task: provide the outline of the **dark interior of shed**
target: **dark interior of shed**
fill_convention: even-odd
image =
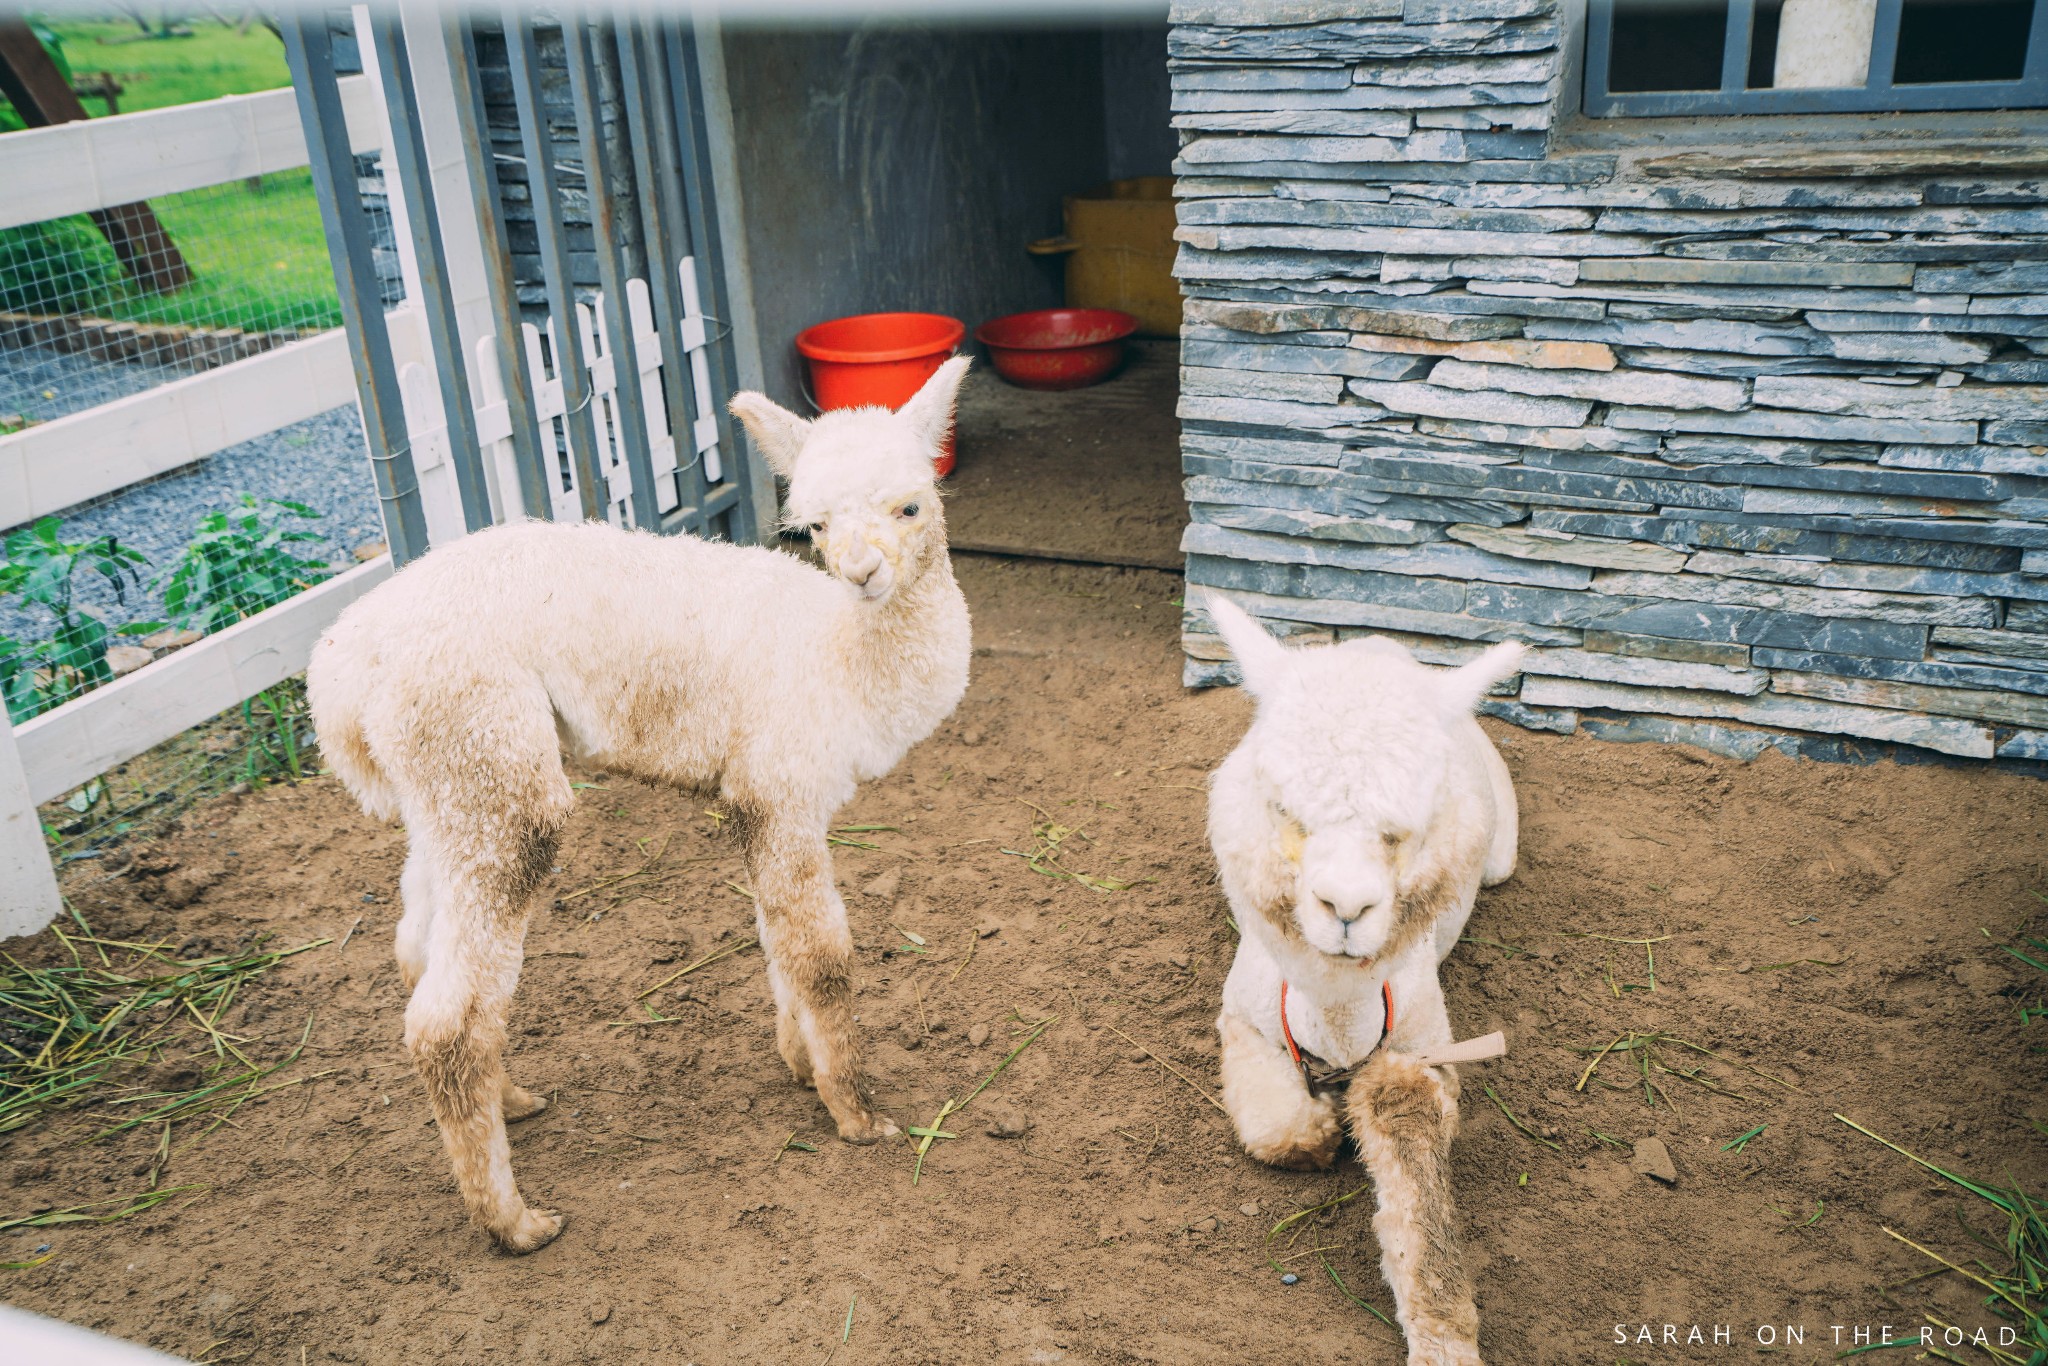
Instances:
[[[1063,199],[1136,177],[1168,175],[1174,154],[1163,13],[1157,22],[1052,26],[878,24],[838,27],[728,27],[725,56],[744,221],[747,269],[769,394],[797,411],[811,412],[795,336],[811,324],[866,312],[915,311],[948,315],[973,328],[998,316],[1070,303],[1064,256],[1031,253],[1026,246],[1064,232]],[[983,355],[962,396],[956,473],[948,483],[948,516],[956,549],[1178,569],[1177,538],[1184,515],[1177,476],[1177,344],[1169,337],[1133,340],[1122,371],[1096,387],[1057,394],[1019,389],[995,377]]]

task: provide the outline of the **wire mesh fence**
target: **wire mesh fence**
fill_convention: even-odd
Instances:
[[[0,706],[18,725],[264,610],[380,552],[383,534],[358,413],[349,405],[214,453],[190,466],[24,524],[0,506]],[[100,215],[79,215],[0,231],[0,436],[223,366],[341,324],[337,294],[309,171],[299,169],[153,198],[148,207],[181,267],[118,250]],[[303,775],[309,733],[301,681],[292,678],[41,808],[45,835],[59,860],[99,857],[126,836],[155,829],[205,795]],[[370,220],[385,304],[402,301],[401,274],[379,157],[358,157],[358,186]]]
[[[71,530],[54,516],[14,530],[0,546],[0,693],[12,722],[25,721],[278,604],[382,549],[372,541],[356,555],[335,555],[331,532],[318,510],[297,501],[243,495],[199,513],[177,551],[158,562],[112,533]],[[293,677],[94,780],[41,809],[45,832],[60,859],[92,858],[123,837],[173,818],[198,799],[237,787],[304,777],[310,736],[301,680]]]
[[[340,325],[340,310],[309,171],[296,169],[159,197],[148,203],[161,232],[140,252],[117,253],[112,234],[92,215],[78,215],[0,230],[0,433],[73,413]],[[389,257],[387,303],[395,302],[399,291],[395,244],[375,159],[364,158],[364,200],[382,256]],[[172,253],[181,268],[167,269]]]

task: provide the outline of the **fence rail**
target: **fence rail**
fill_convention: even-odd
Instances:
[[[0,137],[0,181],[8,190],[0,199],[0,229],[19,226],[308,165],[308,155],[292,90],[282,89],[7,133]],[[377,151],[382,141],[376,97],[366,76],[351,76],[339,81],[353,151]]]
[[[337,329],[0,437],[0,525],[13,525],[100,497],[354,400],[345,333]],[[283,89],[0,135],[0,230],[309,165],[309,156],[293,90]],[[368,77],[352,76],[337,81],[351,151],[375,151],[384,141],[378,100]]]
[[[176,380],[0,438],[0,523],[11,525],[71,507],[191,463],[226,448],[353,402],[355,391],[345,333],[338,328],[192,377]]]
[[[38,804],[56,799],[93,778],[303,670],[313,643],[346,606],[391,575],[390,557],[381,556],[13,728],[31,800]]]

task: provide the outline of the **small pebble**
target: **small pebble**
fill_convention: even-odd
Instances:
[[[1184,969],[1190,965],[1191,959],[1188,953],[1177,952],[1169,956],[1169,962],[1173,967]]]
[[[1298,1283],[1299,1277],[1295,1273],[1289,1272],[1283,1274],[1281,1278],[1281,1284],[1290,1286]]]
[[[984,1023],[977,1023],[970,1027],[967,1037],[971,1046],[979,1047],[987,1043],[991,1032],[988,1025]]]
[[[986,1130],[990,1136],[1001,1139],[1017,1139],[1027,1136],[1032,1126],[1032,1120],[1022,1112],[1011,1109],[1003,1109],[996,1112]]]
[[[1259,1206],[1257,1202],[1246,1202],[1239,1206],[1240,1213],[1248,1217],[1256,1216],[1259,1212]]]

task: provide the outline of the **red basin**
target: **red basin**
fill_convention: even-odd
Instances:
[[[1060,308],[1018,313],[986,322],[975,329],[974,337],[987,348],[998,375],[1019,387],[1037,390],[1066,390],[1089,386],[1107,378],[1117,370],[1124,358],[1125,340],[1139,328],[1139,319],[1118,310]]]

